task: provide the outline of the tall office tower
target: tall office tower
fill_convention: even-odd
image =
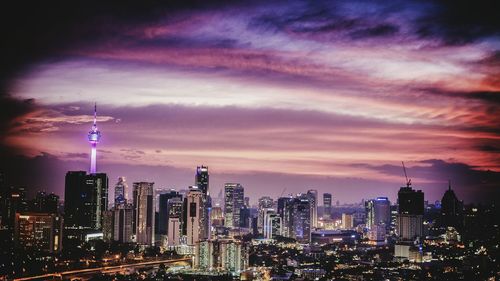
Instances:
[[[264,237],[268,239],[275,239],[277,235],[278,236],[282,236],[282,222],[281,218],[274,210],[270,209],[268,209],[264,217]]]
[[[83,240],[85,235],[92,233],[97,233],[102,232],[103,216],[104,211],[107,210],[108,202],[108,176],[104,173],[100,173],[88,174],[84,171],[70,171],[66,173],[65,182],[65,200],[64,204],[65,228],[65,237],[70,238],[75,238]]]
[[[294,236],[293,227],[293,210],[294,204],[296,199],[292,197],[282,197],[278,199],[278,214],[280,215],[282,223],[282,234],[283,236],[292,238]]]
[[[14,238],[14,242],[17,247],[32,251],[40,251],[52,253],[60,252],[62,248],[62,233],[63,219],[58,214],[52,213],[42,213],[25,212],[21,213],[16,213],[15,217]]]
[[[181,222],[183,207],[183,201],[181,197],[174,197],[168,200],[168,208],[169,212],[168,217],[167,239],[169,247],[180,245],[181,226]]]
[[[451,188],[451,183],[449,183],[448,189],[443,196],[441,202],[441,214],[439,226],[444,227],[453,227],[458,230],[461,231],[463,227],[464,219],[464,209],[463,202],[458,200],[454,192]]]
[[[41,192],[37,192],[36,196],[31,202],[30,210],[34,212],[49,213],[57,213],[58,211],[59,196],[52,193],[48,194],[43,191],[39,191]]]
[[[91,129],[88,134],[88,139],[91,145],[91,157],[90,174],[95,174],[96,172],[96,155],[97,151],[96,147],[101,137],[101,134],[97,127],[96,120],[97,122],[97,114],[96,105],[95,103],[94,114],[94,120],[93,125]]]
[[[118,181],[115,186],[115,197],[114,195],[115,201],[114,200],[115,206],[128,203],[127,202],[127,193],[128,185],[127,185],[125,177],[120,177],[119,176]]]
[[[273,199],[268,196],[264,196],[258,199],[258,219],[257,224],[259,233],[263,234],[263,230],[264,212],[268,209],[272,209],[274,204]]]
[[[312,224],[311,219],[312,218],[311,213],[311,206],[310,208],[311,203],[307,195],[301,194],[294,203],[293,214],[293,224],[294,238],[300,243],[310,243],[311,235],[311,228]]]
[[[113,235],[113,240],[122,243],[129,243],[133,242],[133,217],[134,209],[132,204],[126,203],[118,205],[114,209],[114,217],[113,228],[114,226]]]
[[[202,193],[202,202],[200,220],[201,224],[200,224],[202,237],[210,237],[210,214],[209,214],[212,204],[209,189],[209,176],[208,167],[204,166],[198,166],[196,170],[195,180],[195,184]]]
[[[241,211],[244,207],[244,188],[238,183],[226,183],[224,188],[225,200],[224,213],[225,211],[225,227],[240,227],[242,224],[241,215]]]
[[[186,233],[187,237],[187,245],[191,246],[195,246],[197,242],[205,238],[202,232],[201,225],[201,217],[203,206],[203,195],[202,191],[195,186],[190,188],[187,197],[187,202],[186,206],[187,210],[187,223],[186,221],[187,229]]]
[[[354,227],[354,223],[353,216],[354,215],[350,214],[343,213],[342,216],[342,229],[352,229]]]
[[[329,219],[331,218],[332,206],[332,195],[329,193],[323,193],[323,201],[324,211],[323,218],[325,219]]]
[[[161,193],[159,196],[159,215],[158,226],[159,234],[163,235],[167,235],[168,233],[169,208],[169,203],[170,199],[177,198],[181,199],[182,201],[182,195],[174,189],[172,189],[167,192]]]
[[[401,240],[412,240],[423,235],[423,227],[424,201],[424,193],[420,190],[416,191],[411,188],[409,183],[406,187],[401,187],[398,193],[398,203],[397,228],[397,233]]]
[[[207,195],[209,191],[209,178],[208,167],[204,166],[198,166],[196,170],[195,181],[195,186],[197,186],[204,195]]]
[[[311,210],[311,226],[312,228],[316,228],[317,226],[317,222],[318,218],[317,213],[318,198],[317,194],[317,190],[308,190],[307,193],[307,197],[309,198]]]
[[[375,226],[379,226],[383,225],[386,227],[390,226],[391,219],[390,206],[390,202],[387,197],[378,197],[375,199],[365,201],[366,225],[367,229],[371,229]]]
[[[134,232],[136,236],[136,242],[139,244],[148,245],[152,245],[154,242],[154,224],[155,220],[154,217],[155,213],[154,192],[154,182],[133,182],[133,187],[134,223]]]
[[[248,197],[244,197],[244,204],[246,208],[250,208],[250,198]]]

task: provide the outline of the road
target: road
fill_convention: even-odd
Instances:
[[[130,264],[126,264],[114,266],[106,266],[102,267],[73,270],[28,277],[14,279],[14,281],[37,280],[62,280],[74,278],[78,278],[87,279],[98,273],[111,274],[124,271],[130,269],[136,269],[146,267],[153,267],[158,266],[161,264],[166,264],[186,262],[189,263],[191,262],[191,258],[182,258],[178,259],[172,259],[158,260],[148,261]]]

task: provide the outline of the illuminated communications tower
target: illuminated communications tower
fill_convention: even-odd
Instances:
[[[96,121],[97,117],[96,109],[96,105],[95,103],[94,114],[94,120],[93,125],[91,129],[88,134],[88,139],[91,145],[91,160],[90,173],[95,175],[96,171],[96,148],[97,144],[100,140],[101,134],[97,127]]]

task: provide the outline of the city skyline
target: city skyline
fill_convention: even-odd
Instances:
[[[13,58],[12,68],[2,72],[2,107],[13,107],[2,118],[2,167],[11,183],[28,187],[30,192],[41,189],[63,195],[64,175],[69,170],[87,170],[90,153],[85,135],[93,119],[92,107],[96,101],[99,105],[98,128],[104,133],[97,150],[98,172],[106,172],[112,181],[123,175],[130,182],[151,181],[158,188],[184,189],[192,185],[193,167],[204,165],[211,168],[211,193],[217,194],[227,182],[241,182],[253,203],[262,193],[277,198],[285,187],[288,193],[296,193],[312,188],[321,193],[332,193],[334,201],[349,202],[385,196],[394,202],[399,188],[405,184],[401,161],[405,162],[415,187],[424,191],[429,202],[439,200],[451,181],[458,196],[466,202],[481,202],[496,198],[500,180],[498,82],[498,33],[494,22],[476,20],[475,9],[458,28],[454,22],[464,11],[446,4],[413,2],[409,4],[374,2],[311,3],[295,1],[287,5],[276,3],[216,4],[199,7],[148,7],[136,13],[144,13],[144,18],[133,16],[132,7],[124,7],[121,14],[87,9],[89,19],[70,26],[72,33],[93,38],[85,42],[68,35],[48,42],[55,49],[45,52],[22,49],[39,55],[19,62]],[[464,32],[469,27],[478,27],[481,33]]]

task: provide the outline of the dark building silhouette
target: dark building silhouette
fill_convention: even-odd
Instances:
[[[408,183],[406,187],[401,187],[398,193],[398,204],[397,227],[397,232],[400,240],[412,240],[423,235],[423,225],[424,203],[424,193],[420,190],[417,191],[411,188],[410,183]]]
[[[464,221],[463,212],[464,208],[463,206],[463,202],[459,201],[456,196],[454,192],[451,188],[451,183],[448,189],[444,194],[441,201],[441,209],[440,226],[445,227],[454,227],[458,230],[461,230],[463,227],[463,219]]]
[[[16,213],[21,212],[26,212],[29,206],[26,197],[26,191],[24,187],[19,187],[9,186],[11,187],[4,186],[2,198],[1,215],[1,222],[2,226],[12,229],[14,224]]]
[[[35,198],[31,201],[31,205],[30,208],[32,212],[53,213],[57,213],[58,211],[59,196],[52,193],[48,195],[45,191],[41,191],[37,193]]]
[[[108,176],[104,173],[88,174],[84,171],[70,171],[66,173],[65,186],[65,193],[64,212],[66,237],[71,238],[83,239],[86,234],[102,232],[103,222],[103,213],[107,210],[108,202]]]

